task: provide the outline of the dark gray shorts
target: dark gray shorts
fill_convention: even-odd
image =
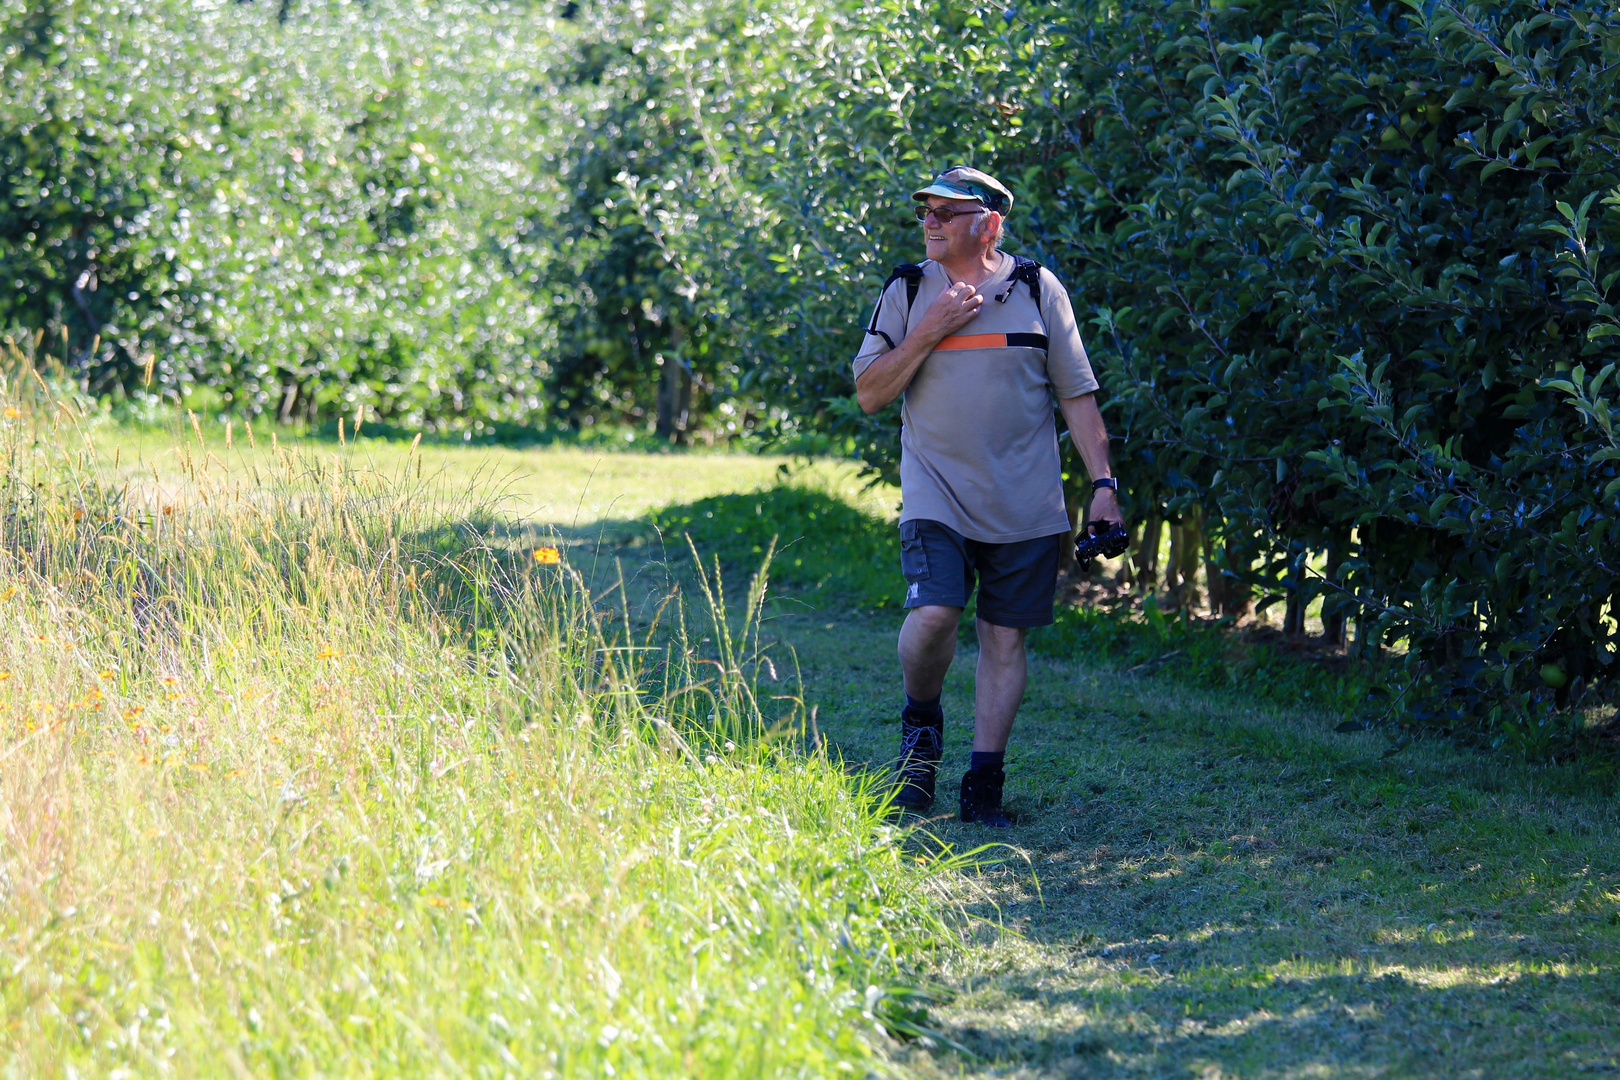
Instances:
[[[994,625],[1016,628],[1050,625],[1054,620],[1053,608],[1061,544],[1068,540],[1067,533],[1008,543],[988,543],[968,539],[939,521],[916,519],[900,524],[902,569],[909,586],[904,606],[908,609],[923,606],[965,607],[977,582],[979,590],[977,616]]]

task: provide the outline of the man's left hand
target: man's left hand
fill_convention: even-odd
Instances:
[[[1123,518],[1119,509],[1116,490],[1108,488],[1100,488],[1095,492],[1090,506],[1089,521],[1094,532],[1107,522],[1123,524]]]

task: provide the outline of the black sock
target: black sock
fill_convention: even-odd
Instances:
[[[969,770],[1001,771],[1003,767],[1005,756],[1005,751],[996,752],[978,751],[971,751]]]
[[[930,700],[921,700],[913,698],[907,693],[905,711],[909,719],[926,725],[930,725],[943,719],[942,702],[942,696],[937,696]]]

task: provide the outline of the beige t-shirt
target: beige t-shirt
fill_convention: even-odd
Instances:
[[[1039,312],[1025,283],[1011,281],[1013,258],[1003,252],[997,273],[979,287],[986,298],[977,318],[946,339],[923,361],[903,395],[901,444],[902,520],[938,520],[973,541],[1004,543],[1067,532],[1070,527],[1064,505],[1052,399],[1081,396],[1099,388],[1077,329],[1068,293],[1049,270],[1042,269]],[[898,345],[950,282],[940,265],[928,260],[908,319],[905,281],[894,280],[881,298],[877,326]],[[880,335],[868,334],[852,365],[856,378],[891,346]]]

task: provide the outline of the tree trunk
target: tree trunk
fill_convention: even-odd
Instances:
[[[659,438],[681,445],[686,442],[692,387],[691,373],[682,358],[683,335],[680,322],[672,316],[670,326],[671,354],[662,358],[661,377],[657,394],[657,417],[656,432]]]
[[[1250,614],[1253,600],[1251,587],[1242,577],[1252,570],[1254,555],[1251,542],[1240,542],[1229,538],[1222,542],[1218,557],[1211,549],[1206,556],[1209,561],[1209,580],[1214,581],[1218,576],[1221,583],[1221,601],[1218,610],[1221,615],[1240,619]]]
[[[1136,583],[1143,592],[1156,591],[1158,584],[1157,576],[1159,552],[1164,523],[1162,515],[1152,514],[1144,519],[1141,536],[1132,557],[1136,572]]]
[[[1123,560],[1122,567],[1116,579],[1117,583],[1123,586],[1128,586],[1134,583],[1139,576],[1139,570],[1135,562],[1136,554],[1139,550],[1144,526],[1140,521],[1127,527],[1129,539],[1126,554]]]
[[[1346,644],[1346,612],[1347,602],[1343,596],[1330,588],[1324,592],[1323,609],[1323,643],[1330,648],[1344,648]],[[1342,564],[1345,544],[1342,540],[1335,538],[1330,542],[1327,552],[1325,574],[1327,581],[1337,584],[1339,568]]]
[[[1307,552],[1302,551],[1294,558],[1290,570],[1290,578],[1293,583],[1287,587],[1283,632],[1286,637],[1295,638],[1304,635],[1306,602],[1305,591],[1301,588]]]
[[[1221,616],[1227,615],[1231,600],[1233,582],[1225,576],[1221,568],[1215,541],[1209,530],[1204,535],[1204,552],[1205,576],[1209,607],[1212,615]]]
[[[295,377],[291,377],[284,385],[282,399],[279,406],[277,419],[280,424],[285,425],[292,423],[299,397],[299,385]]]
[[[1196,578],[1202,542],[1201,511],[1195,507],[1187,512],[1180,522],[1172,524],[1170,557],[1165,576],[1169,597],[1168,608],[1172,610],[1189,609],[1198,605],[1200,599]]]

